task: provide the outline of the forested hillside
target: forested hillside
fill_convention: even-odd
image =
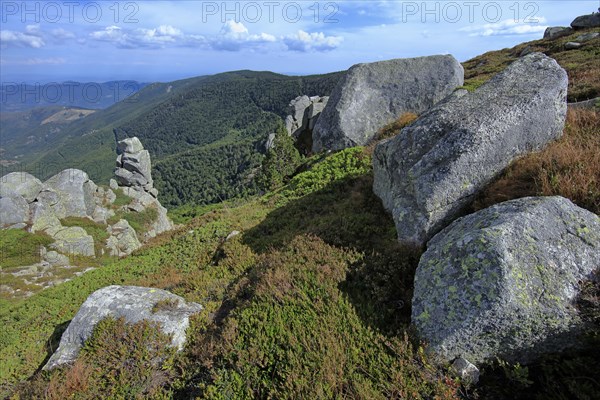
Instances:
[[[260,164],[266,137],[277,130],[286,114],[286,107],[290,100],[302,94],[317,95],[328,95],[338,81],[339,73],[298,77],[281,75],[268,72],[238,71],[162,84],[151,84],[129,99],[72,124],[54,136],[45,138],[43,148],[28,149],[21,163],[9,167],[6,172],[17,169],[30,171],[44,179],[65,168],[76,167],[86,170],[95,181],[106,182],[112,174],[116,140],[138,136],[149,150],[154,161],[156,185],[161,192],[162,200],[167,207],[186,203],[207,204],[245,194],[256,193],[256,184],[250,177]]]

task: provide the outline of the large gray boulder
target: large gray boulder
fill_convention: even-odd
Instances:
[[[570,35],[573,31],[574,30],[568,27],[548,27],[545,31],[543,37],[545,39],[549,39],[551,40]]]
[[[82,346],[91,335],[95,326],[105,317],[124,318],[126,323],[132,324],[145,320],[158,323],[163,332],[172,336],[172,345],[180,350],[182,349],[186,339],[186,330],[189,325],[189,316],[202,311],[202,306],[196,303],[188,303],[182,298],[164,290],[151,288],[128,286],[108,286],[91,294],[83,304],[62,336],[59,347],[44,367],[46,371],[75,360]],[[169,301],[165,307],[155,307],[160,302]]]
[[[516,61],[473,93],[459,90],[394,137],[378,144],[374,152],[374,193],[381,198],[385,208],[392,213],[400,241],[422,246],[427,240],[461,214],[474,197],[517,157],[540,149],[561,136],[566,116],[567,74],[554,60],[540,53],[532,53]]]
[[[51,206],[56,216],[60,219],[71,216],[76,217],[83,217],[92,216],[96,205],[94,196],[98,188],[85,172],[77,169],[66,169],[47,180],[44,184],[44,188],[38,197],[38,202],[44,202]]]
[[[600,217],[574,205],[570,201],[561,197],[519,199],[499,204],[459,219],[435,236],[429,243],[416,271],[412,313],[412,319],[419,333],[429,344],[429,349],[445,362],[462,357],[476,364],[497,357],[514,362],[526,363],[549,351],[558,351],[577,344],[576,336],[586,329],[574,305],[580,281],[592,278],[592,272],[600,268]]]
[[[15,193],[7,193],[8,197],[0,197],[0,228],[6,228],[15,225],[19,228],[29,220],[29,206],[27,201],[21,196]]]
[[[423,114],[435,104],[452,93],[455,88],[462,85],[464,80],[464,72],[460,63],[449,54],[408,59],[398,59],[352,66],[337,85],[314,127],[313,136],[313,151],[318,152],[326,149],[337,150],[358,145],[364,145],[373,139],[379,129],[406,113]]]
[[[21,196],[30,203],[33,202],[41,190],[43,185],[41,181],[30,174],[25,172],[12,172],[0,178],[0,196],[4,197],[13,192]]]
[[[594,14],[585,15],[577,17],[576,19],[572,21],[571,26],[574,29],[582,29],[589,28],[600,27],[600,13],[592,13]]]

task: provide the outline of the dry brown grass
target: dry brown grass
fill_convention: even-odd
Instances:
[[[376,140],[382,140],[394,136],[399,133],[400,130],[414,122],[418,117],[416,114],[409,112],[401,114],[398,119],[388,124],[379,130],[375,137],[376,137]]]
[[[503,201],[526,196],[547,196],[558,195],[568,198],[578,205],[596,213],[600,213],[600,112],[592,110],[576,109],[569,109],[566,124],[564,135],[561,139],[553,143],[541,152],[529,155],[514,162],[500,178],[486,189],[483,194],[474,204],[474,208],[478,210]]]
[[[413,113],[408,112],[401,115],[394,121],[386,125],[379,130],[374,137],[370,144],[365,147],[365,154],[372,155],[376,146],[380,141],[385,139],[390,138],[398,134],[400,130],[411,124],[418,119],[418,115]]]

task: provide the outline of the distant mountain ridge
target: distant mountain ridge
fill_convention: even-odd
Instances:
[[[144,88],[148,84],[131,80],[100,82],[80,82],[72,81],[43,83],[3,82],[0,86],[0,101],[2,112],[26,111],[38,107],[58,106],[79,108],[98,109],[103,109],[124,100]]]

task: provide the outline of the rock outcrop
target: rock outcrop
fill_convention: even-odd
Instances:
[[[573,29],[568,27],[548,27],[545,31],[543,37],[544,39],[548,39],[553,40],[561,37],[570,35],[573,31]]]
[[[95,254],[94,238],[88,234],[84,228],[74,226],[72,227],[57,227],[56,230],[47,230],[46,232],[51,235],[55,242],[50,246],[63,254],[74,255],[80,255],[94,258]]]
[[[95,326],[103,319],[107,317],[119,318],[123,317],[126,323],[132,324],[145,320],[157,323],[165,334],[172,335],[172,346],[181,350],[186,340],[186,330],[189,325],[189,317],[201,311],[203,307],[196,303],[188,303],[182,298],[164,290],[150,288],[129,286],[108,286],[91,294],[83,304],[63,334],[58,348],[45,365],[43,369],[48,370],[74,361],[84,343],[91,335]],[[168,306],[160,307],[161,301]]]
[[[41,181],[30,174],[25,172],[13,172],[2,177],[0,181],[0,197],[6,197],[13,193],[23,197],[29,204],[34,201],[42,189],[43,185]]]
[[[21,196],[13,192],[5,196],[0,197],[0,228],[15,228],[20,229],[24,227],[29,218],[29,206],[26,200]]]
[[[373,159],[374,169],[374,191],[381,199],[386,209],[392,213],[400,241],[418,245],[422,245],[436,233],[459,216],[476,195],[516,158],[524,154],[538,150],[562,135],[566,114],[567,74],[554,60],[540,53],[533,53],[516,61],[473,93],[459,90],[391,139],[385,140],[376,146]]]
[[[580,16],[576,18],[571,22],[571,27],[576,30],[589,28],[600,27],[600,13],[594,13],[592,14]]]
[[[150,238],[173,228],[173,224],[167,215],[167,211],[157,199],[158,192],[153,186],[150,156],[136,137],[119,142],[119,151],[116,174],[123,187],[115,180],[111,180],[110,187],[98,187],[83,170],[71,169],[63,170],[43,183],[28,173],[21,172],[11,173],[1,178],[0,195],[0,229],[25,229],[32,233],[45,233],[53,239],[53,243],[49,245],[62,261],[72,255],[91,257],[100,256],[107,253],[112,256],[122,257],[130,254]],[[107,229],[108,239],[102,243],[95,243],[93,236],[82,227],[77,226],[77,218],[88,219]],[[126,220],[128,213],[147,213],[142,220],[147,221],[138,233]],[[31,266],[21,266],[26,271],[38,270],[45,274],[49,272],[47,267],[55,264],[44,262]],[[118,206],[114,204],[117,197],[115,190],[129,197],[129,203]],[[115,217],[118,212],[120,219],[115,223]],[[82,221],[84,226],[89,223]]]
[[[312,133],[320,115],[328,103],[329,97],[314,96],[310,97],[304,95],[296,98],[291,101],[288,107],[290,112],[285,121],[285,125],[287,133],[294,138],[296,147],[302,154],[309,154],[312,150]],[[267,142],[267,147],[270,145]]]
[[[460,63],[451,55],[442,55],[407,59],[399,59],[356,65],[350,68],[334,89],[328,102],[315,125],[312,137],[314,153],[324,150],[338,150],[348,147],[367,144],[383,126],[392,122],[405,113],[422,114],[453,92],[455,88],[462,85],[464,80],[464,72]]]
[[[157,199],[158,191],[153,186],[153,180],[151,174],[151,162],[149,152],[143,148],[143,146],[137,137],[125,139],[119,142],[117,148],[120,153],[117,159],[115,172],[117,188],[123,191],[124,194],[134,199],[127,207],[128,210],[135,212],[142,212],[150,208],[155,209],[157,215],[155,220],[150,229],[143,236],[144,240],[154,237],[163,232],[173,229],[174,225],[167,215],[167,211]],[[115,186],[112,182],[110,186]]]
[[[148,192],[157,193],[153,190],[153,181],[151,175],[151,164],[149,152],[143,148],[143,146],[138,137],[124,139],[118,143],[117,150],[119,153],[116,163],[115,175],[117,181],[120,186],[128,187],[141,188]]]
[[[141,244],[138,239],[136,231],[131,227],[127,220],[121,219],[115,224],[108,227],[107,231],[111,235],[107,240],[106,247],[108,248],[110,256],[115,256],[122,257],[130,254],[141,246]]]
[[[67,169],[53,176],[44,183],[44,187],[40,194],[40,200],[50,206],[56,216],[60,219],[68,217],[91,217],[95,209],[96,204],[94,197],[97,187],[95,183],[89,179],[89,176],[83,171],[76,169]]]
[[[558,351],[576,344],[576,337],[584,328],[574,304],[578,294],[580,281],[590,279],[593,272],[600,268],[600,217],[574,205],[570,201],[561,197],[537,198],[524,198],[506,202],[458,219],[431,240],[419,263],[415,278],[412,319],[419,333],[429,344],[429,349],[443,360],[450,361],[457,357],[462,357],[476,364],[495,357],[515,362],[525,363],[548,351]]]

